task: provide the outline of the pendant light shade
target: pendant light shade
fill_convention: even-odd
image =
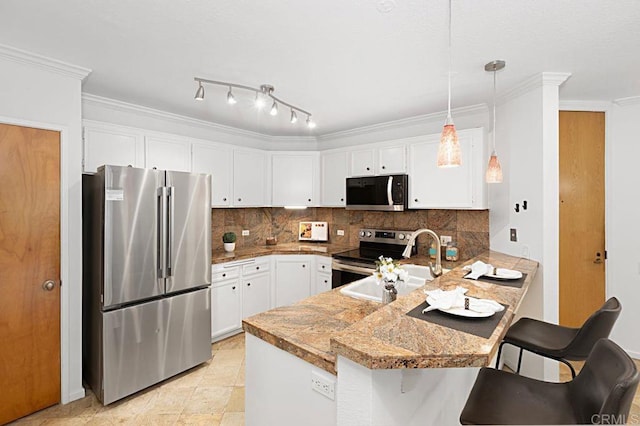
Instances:
[[[448,23],[449,35],[448,39],[449,57],[448,86],[448,109],[447,118],[444,125],[439,145],[437,163],[437,167],[455,167],[461,165],[461,152],[457,134],[451,115],[451,76],[452,72],[451,37],[451,0],[449,0],[449,19]]]
[[[502,183],[503,179],[503,175],[500,163],[497,156],[496,149],[496,72],[504,68],[506,64],[505,61],[498,60],[485,64],[485,71],[493,72],[493,123],[492,134],[493,150],[489,160],[488,166],[485,177],[485,181],[488,183]]]

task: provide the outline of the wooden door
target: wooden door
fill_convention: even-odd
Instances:
[[[0,124],[0,343],[0,425],[60,402],[60,168],[60,136],[58,132]],[[42,286],[48,279],[54,282],[49,291]]]
[[[560,206],[559,210],[560,222],[560,281],[559,288],[560,324],[573,327],[578,327],[605,302],[605,216],[604,157],[605,127],[604,112],[576,112],[560,111],[559,186]]]

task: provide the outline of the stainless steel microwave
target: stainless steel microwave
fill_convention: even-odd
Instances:
[[[369,177],[355,177],[346,179],[346,210],[352,210],[402,211],[407,208],[408,194],[408,177],[405,173],[401,175],[373,176]]]

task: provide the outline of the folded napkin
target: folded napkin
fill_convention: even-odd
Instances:
[[[474,311],[480,313],[493,313],[502,311],[504,307],[496,301],[489,299],[479,299],[471,297],[464,297],[468,289],[458,286],[455,290],[445,291],[439,289],[425,292],[429,299],[430,306],[424,309],[421,313],[426,313],[432,310],[439,309],[445,310],[455,308],[465,309],[465,299],[468,299],[468,310]]]
[[[492,274],[494,269],[492,265],[485,263],[481,261],[475,261],[472,265],[468,266],[468,265],[463,268],[466,269],[471,269],[471,272],[464,277],[465,278],[477,280],[481,276],[487,274]]]

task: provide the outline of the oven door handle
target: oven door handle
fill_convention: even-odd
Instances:
[[[374,269],[356,266],[334,262],[332,264],[332,269],[340,271],[359,273],[369,275],[373,274],[376,270]]]

